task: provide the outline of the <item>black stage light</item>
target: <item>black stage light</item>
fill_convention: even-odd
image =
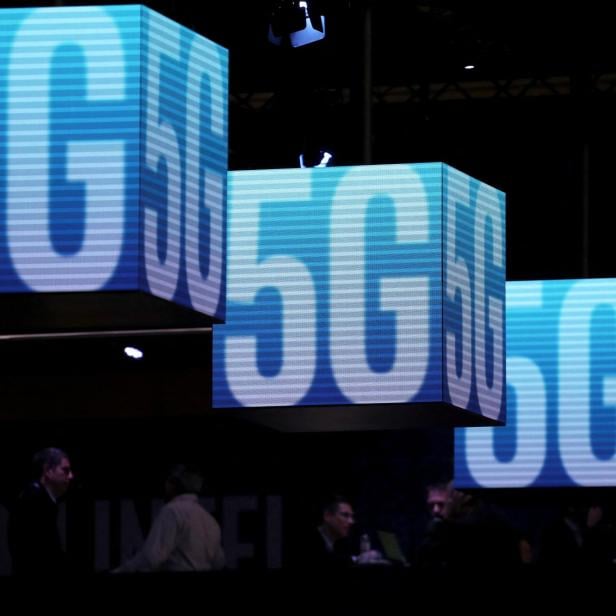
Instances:
[[[325,17],[318,14],[313,2],[306,0],[277,0],[271,14],[268,38],[271,43],[278,45],[289,45],[294,48],[305,45],[321,40],[325,37]]]

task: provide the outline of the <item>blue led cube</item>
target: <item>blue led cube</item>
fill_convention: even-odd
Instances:
[[[0,10],[0,51],[3,67],[0,82],[0,292],[14,294],[3,302],[3,330],[30,331],[92,327],[194,324],[225,319],[225,203],[226,199],[228,55],[225,49],[141,5],[10,9]],[[28,315],[17,320],[8,313],[24,312]]]
[[[455,479],[457,486],[474,488],[587,487],[616,486],[616,279],[580,279],[575,280],[515,281],[507,283],[507,423],[506,427],[456,430]]]
[[[214,406],[229,412],[243,409],[242,415],[289,430],[339,430],[422,425],[490,425],[505,421],[504,369],[505,363],[505,194],[442,163],[230,172],[229,179],[228,302],[226,325],[214,328]]]

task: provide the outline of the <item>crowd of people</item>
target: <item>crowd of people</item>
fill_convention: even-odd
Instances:
[[[371,546],[375,536],[367,534],[364,526],[360,535],[355,532],[355,512],[351,498],[333,492],[321,500],[316,519],[291,541],[293,548],[285,566],[321,570],[367,566],[409,564],[424,569],[457,569],[465,567],[517,567],[531,564],[557,566],[600,566],[616,564],[616,522],[599,504],[568,504],[542,528],[538,541],[523,532],[498,508],[482,499],[479,493],[466,493],[455,488],[451,480],[427,485],[425,502],[428,518],[422,540],[413,554],[403,555],[389,554]],[[203,488],[203,476],[199,469],[185,464],[175,464],[167,473],[164,484],[165,504],[153,521],[142,547],[131,557],[109,572],[115,574],[162,571],[178,572],[219,570],[226,566],[219,522],[200,504],[199,495]],[[58,504],[69,491],[74,475],[68,454],[58,448],[46,448],[33,455],[32,478],[12,505],[8,526],[8,543],[14,575],[62,575],[76,568],[63,547],[58,527]],[[384,542],[389,533],[379,533]]]
[[[199,470],[183,464],[177,464],[170,469],[164,481],[165,504],[154,521],[142,547],[136,554],[110,573],[206,571],[221,569],[225,566],[225,557],[221,542],[221,531],[218,522],[200,503],[198,497],[203,485],[203,478]],[[8,541],[14,575],[57,576],[77,570],[78,564],[72,563],[62,544],[58,526],[58,504],[68,491],[74,476],[68,454],[57,448],[47,448],[35,453],[32,468],[32,478],[19,495],[10,513],[8,527]]]

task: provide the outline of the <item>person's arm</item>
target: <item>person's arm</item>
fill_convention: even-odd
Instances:
[[[164,507],[154,522],[143,545],[136,555],[114,570],[114,573],[122,573],[156,571],[166,562],[175,546],[178,522],[175,514],[169,507]]]

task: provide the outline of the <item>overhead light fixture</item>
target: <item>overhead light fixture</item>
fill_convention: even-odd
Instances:
[[[289,45],[294,48],[305,45],[321,40],[325,37],[325,17],[319,14],[314,2],[307,0],[277,0],[271,15],[268,37],[269,41],[276,45]]]
[[[310,168],[308,167],[320,168],[329,166],[333,158],[333,154],[325,150],[319,150],[318,156],[312,161],[306,159],[304,153],[299,154],[299,158],[300,168]]]
[[[125,346],[124,349],[124,354],[131,359],[138,360],[142,359],[144,354],[143,351],[136,347],[132,346]]]

